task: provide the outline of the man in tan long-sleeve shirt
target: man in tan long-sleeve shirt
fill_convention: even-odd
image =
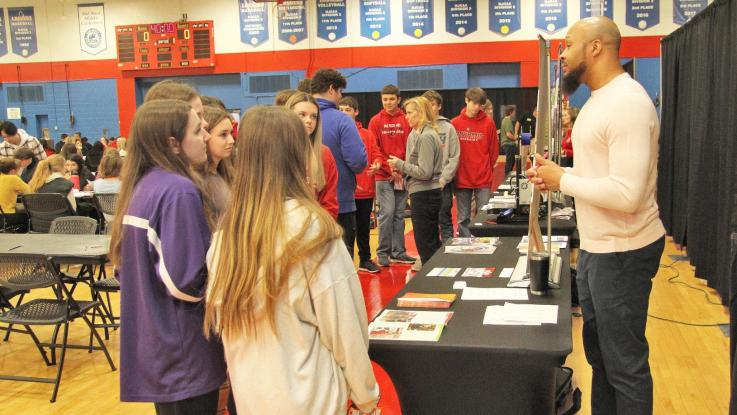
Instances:
[[[648,360],[649,349],[645,333],[649,296],[663,250],[665,230],[660,220],[655,194],[656,188],[659,123],[655,109],[644,88],[623,71],[618,59],[620,36],[616,23],[605,17],[583,19],[571,27],[566,37],[566,48],[561,58],[564,75],[564,91],[570,94],[583,82],[592,89],[591,97],[582,109],[572,132],[575,159],[573,167],[564,169],[538,156],[538,168],[528,171],[537,187],[543,190],[559,190],[576,198],[581,246],[577,278],[579,296],[584,318],[583,336],[585,352],[593,371],[591,405],[593,414],[652,414],[653,387]]]

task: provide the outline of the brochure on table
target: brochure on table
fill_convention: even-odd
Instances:
[[[373,322],[369,324],[369,338],[373,340],[423,341],[438,341],[444,327],[453,316],[454,312],[429,311],[393,310],[387,309],[382,312]]]

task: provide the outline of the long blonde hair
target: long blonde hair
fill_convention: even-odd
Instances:
[[[406,109],[409,105],[413,105],[420,117],[420,123],[419,121],[418,131],[421,131],[424,126],[427,125],[434,129],[438,133],[439,129],[437,125],[437,119],[434,114],[430,101],[425,96],[418,96],[404,101],[403,107]]]
[[[172,151],[169,142],[171,137],[181,143],[185,136],[191,110],[191,106],[187,102],[169,99],[148,101],[138,108],[134,117],[128,142],[128,154],[122,170],[122,183],[117,204],[110,245],[111,260],[118,266],[121,262],[120,252],[123,235],[123,218],[127,212],[136,185],[150,170],[157,167],[169,172],[184,176],[193,182],[202,196],[205,187],[201,176],[193,170],[184,151],[177,154]],[[212,226],[214,222],[214,208],[208,198],[203,198],[203,206],[208,222]]]
[[[318,109],[317,113],[316,128],[309,137],[312,144],[312,150],[314,155],[310,169],[311,180],[315,185],[318,192],[324,188],[325,184],[325,177],[324,168],[322,160],[322,129],[319,105],[313,96],[301,91],[297,91],[290,96],[285,105],[288,109],[293,110],[298,103],[304,102],[308,102],[314,105]]]
[[[254,107],[244,114],[236,143],[238,154],[236,161],[232,196],[220,225],[220,238],[214,238],[212,249],[217,260],[211,269],[213,280],[207,295],[204,325],[205,335],[215,333],[229,337],[244,334],[255,335],[258,321],[267,318],[272,330],[276,332],[275,305],[283,299],[290,275],[298,271],[309,283],[327,254],[331,242],[340,238],[341,230],[332,218],[316,201],[313,190],[306,180],[306,171],[313,154],[302,123],[296,114],[282,107]],[[287,223],[286,201],[291,199],[306,212],[308,218],[300,223]]]
[[[47,159],[40,161],[29,183],[30,192],[36,192],[43,186],[50,175],[54,173],[60,173],[64,172],[65,162],[66,161],[63,156],[57,154],[48,157]]]

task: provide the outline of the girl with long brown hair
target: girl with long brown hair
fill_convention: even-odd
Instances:
[[[226,111],[218,107],[212,106],[204,106],[204,119],[207,123],[210,136],[207,145],[207,162],[203,167],[203,174],[208,190],[208,194],[212,199],[218,216],[222,215],[224,209],[230,197],[230,187],[232,182],[233,170],[232,156],[234,144],[232,119]]]
[[[206,141],[208,136],[199,117],[188,102],[176,100],[155,100],[143,104],[137,111],[132,124],[123,176],[111,238],[111,257],[119,272],[121,285],[120,396],[122,401],[154,402],[158,414],[216,414],[219,388],[225,379],[225,365],[219,340],[207,340],[202,332],[203,316],[202,302],[207,280],[205,256],[211,240],[206,212],[212,211],[202,196],[204,187],[202,180],[194,169],[206,162]]]
[[[314,154],[303,125],[295,114],[281,107],[256,107],[246,113],[240,125],[232,196],[209,252],[210,281],[205,309],[205,332],[221,336],[225,350],[230,380],[238,412],[252,414],[345,414],[349,397],[363,412],[372,411],[378,400],[378,388],[368,356],[367,318],[360,285],[352,261],[341,239],[341,228],[314,198],[314,190],[307,179]]]
[[[335,160],[329,148],[322,144],[322,128],[318,103],[313,96],[301,91],[297,91],[290,96],[285,105],[289,109],[296,113],[302,121],[311,143],[313,155],[310,167],[310,180],[317,192],[317,196],[321,206],[329,212],[333,218],[337,218],[339,207],[337,196],[338,172]]]

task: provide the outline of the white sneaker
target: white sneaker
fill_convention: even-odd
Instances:
[[[420,258],[417,258],[417,259],[412,265],[410,269],[413,271],[418,272],[422,269],[422,262]]]

